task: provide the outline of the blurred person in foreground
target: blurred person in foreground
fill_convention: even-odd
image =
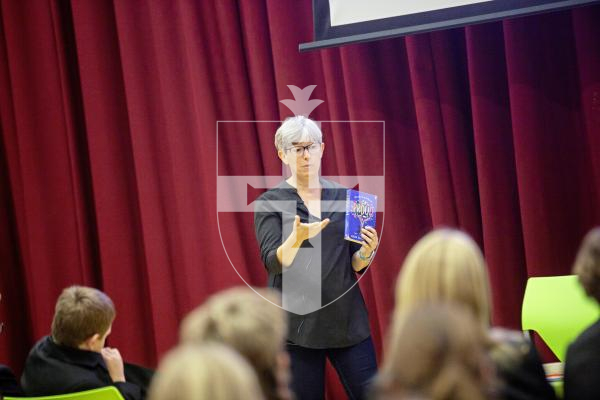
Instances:
[[[426,235],[414,245],[407,255],[400,272],[396,288],[396,304],[393,318],[400,320],[412,309],[422,304],[432,302],[443,302],[457,304],[469,310],[482,328],[487,332],[489,339],[488,352],[497,370],[500,382],[499,391],[499,398],[509,400],[538,399],[555,400],[555,393],[545,378],[545,373],[535,347],[523,333],[499,328],[490,328],[491,300],[486,264],[482,253],[475,241],[465,233],[454,229],[437,229]]]
[[[401,318],[394,320],[388,339],[388,351],[385,356],[385,360],[375,381],[373,395],[374,399],[383,400],[427,399],[432,400],[482,400],[491,398],[495,383],[495,372],[487,353],[487,335],[471,313],[463,308],[453,304],[431,303],[414,308]]]
[[[289,387],[290,375],[290,365],[289,356],[285,348],[285,337],[287,330],[286,314],[278,305],[280,300],[277,292],[267,289],[257,289],[256,292],[247,287],[237,287],[220,292],[212,296],[203,304],[188,314],[181,324],[180,334],[182,343],[208,343],[215,342],[225,344],[240,353],[249,363],[255,371],[265,398],[269,400],[292,400],[292,395]]]
[[[156,376],[152,382],[149,393],[149,400],[197,400],[201,399],[212,400],[263,400],[264,398],[254,370],[242,356],[230,348],[218,343],[210,343],[197,345],[193,344],[182,345],[169,352],[160,363]]]
[[[600,399],[600,319],[581,333],[568,348],[565,361],[564,376],[564,400],[577,400]],[[600,303],[600,227],[596,227],[587,234],[583,240],[575,260],[572,272],[577,275],[580,282],[588,296],[592,297],[595,301]]]

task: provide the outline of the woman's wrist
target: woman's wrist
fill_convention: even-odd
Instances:
[[[373,255],[373,251],[372,251],[367,255],[366,256],[363,252],[363,248],[360,248],[358,252],[359,258],[363,261],[367,261],[371,259]]]

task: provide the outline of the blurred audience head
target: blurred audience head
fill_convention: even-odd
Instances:
[[[375,399],[475,400],[490,398],[495,382],[494,369],[486,354],[486,333],[471,312],[458,305],[429,303],[414,307],[401,319],[394,319],[388,340],[388,352],[374,384]]]
[[[230,289],[216,294],[186,317],[181,326],[181,341],[188,343],[220,342],[230,346],[246,358],[255,370],[266,398],[271,399],[286,399],[290,397],[289,386],[289,357],[285,349],[285,339],[287,335],[287,316],[281,308],[275,305],[280,303],[280,295],[273,290],[261,289],[257,290],[260,296],[248,287]]]
[[[72,286],[63,290],[57,301],[51,331],[53,341],[60,345],[98,352],[103,348],[106,338],[110,334],[111,326],[116,314],[115,308],[111,299],[103,292],[94,288],[79,286]]]
[[[587,294],[598,302],[600,302],[600,227],[596,227],[586,234],[583,240],[578,252],[573,268],[573,273],[577,275],[580,282]]]
[[[414,245],[408,254],[401,269],[396,288],[396,307],[395,312],[401,314],[423,303],[436,302],[451,302],[459,304],[470,310],[478,321],[485,327],[489,327],[491,306],[489,285],[486,265],[481,251],[473,239],[463,232],[452,229],[437,229],[426,235]]]
[[[235,351],[221,344],[214,343],[200,345],[190,344],[179,346],[167,354],[161,362],[149,390],[149,400],[195,400],[199,399],[222,400],[235,400],[240,399],[257,400],[264,399],[255,372],[245,359]]]

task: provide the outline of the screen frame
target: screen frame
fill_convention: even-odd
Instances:
[[[298,46],[300,52],[391,38],[413,34],[453,28],[503,19],[571,8],[600,2],[600,0],[501,0],[491,1],[401,16],[342,25],[332,27],[329,8],[329,0],[313,0],[313,10],[314,42],[302,43]]]

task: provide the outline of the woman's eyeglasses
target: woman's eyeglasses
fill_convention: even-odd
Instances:
[[[320,150],[321,146],[317,143],[312,143],[312,144],[304,146],[294,146],[286,149],[286,152],[287,151],[299,157],[303,156],[305,151],[312,155],[317,154]]]

